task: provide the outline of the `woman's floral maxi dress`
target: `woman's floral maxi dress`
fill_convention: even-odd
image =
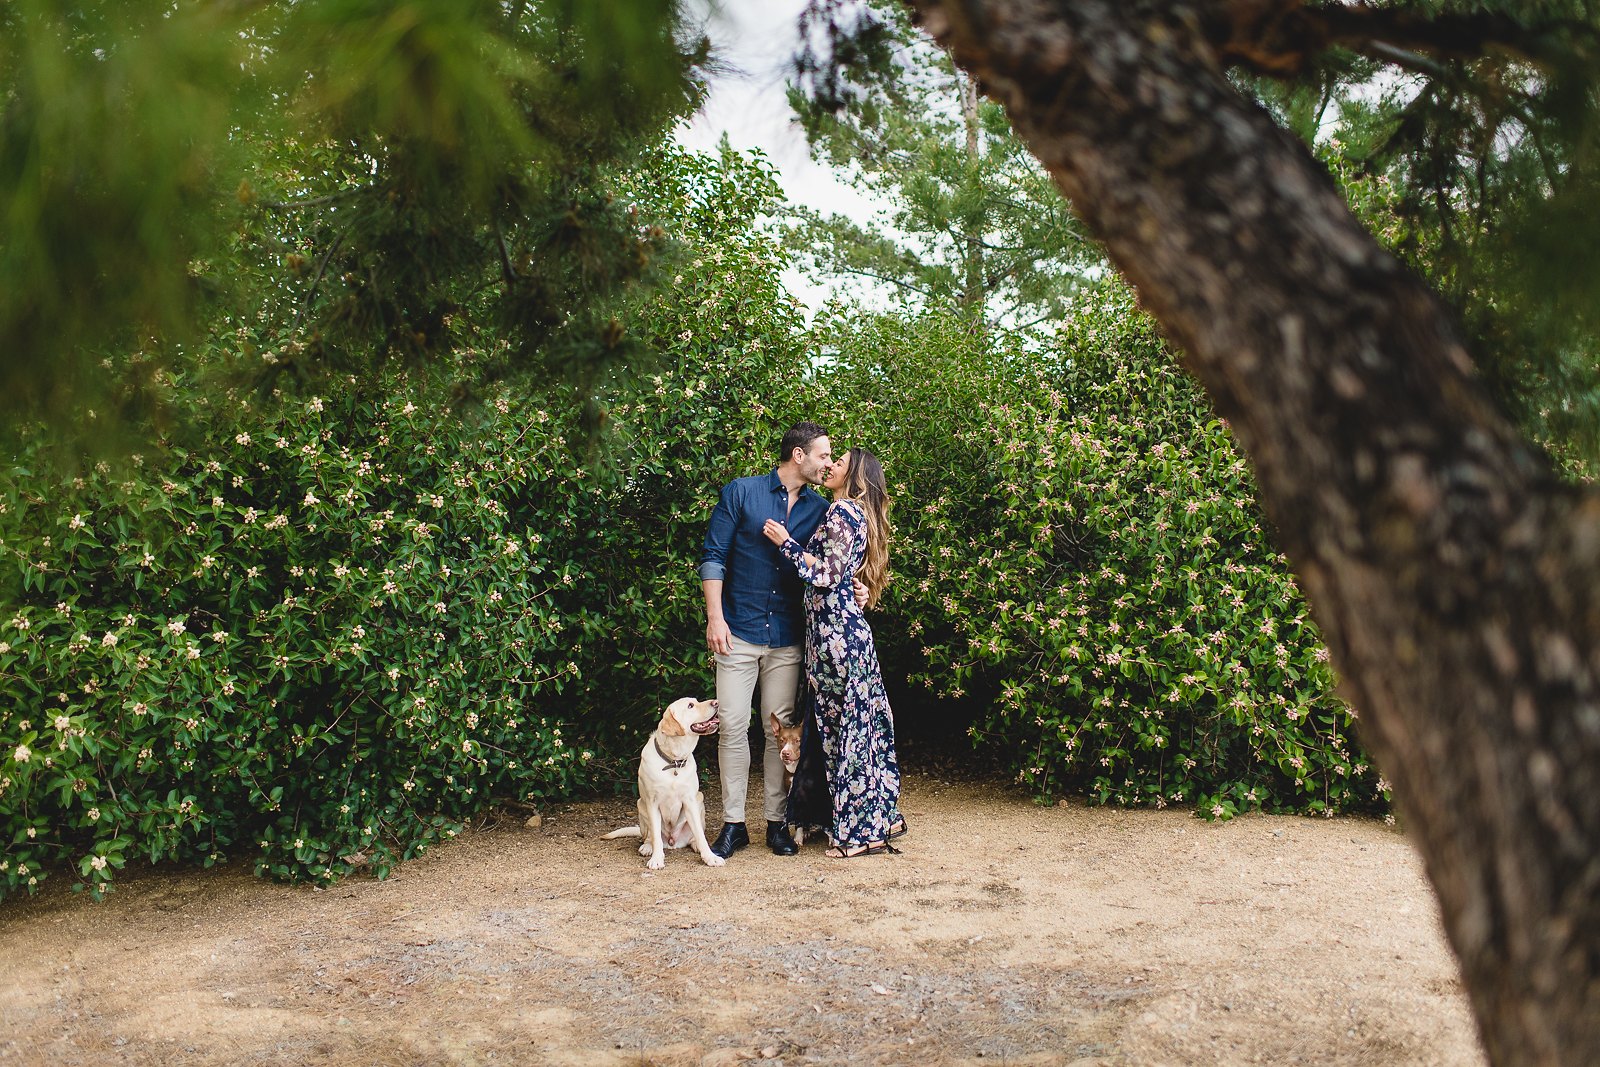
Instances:
[[[895,751],[892,714],[882,679],[871,628],[853,597],[852,580],[865,556],[867,519],[857,502],[835,500],[804,551],[792,538],[780,548],[808,585],[804,598],[806,622],[805,674],[812,691],[832,801],[831,839],[846,847],[887,840],[891,826],[899,822],[900,775]],[[803,557],[807,550],[817,561],[808,566]]]

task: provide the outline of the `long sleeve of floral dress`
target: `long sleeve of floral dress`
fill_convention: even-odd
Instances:
[[[855,501],[835,501],[805,549],[792,539],[779,548],[808,585],[805,600],[806,629],[805,674],[814,698],[817,726],[825,756],[832,806],[831,839],[843,847],[884,841],[897,821],[900,778],[894,744],[892,715],[882,680],[871,628],[854,598],[852,581],[865,556],[867,530],[865,513]]]
[[[792,537],[780,547],[781,554],[793,564],[802,579],[809,585],[822,589],[834,589],[842,584],[849,585],[864,555],[864,516],[854,502],[836,502],[831,504],[820,525],[807,546],[815,561],[808,563],[805,558],[806,552]],[[858,524],[862,536],[858,537]]]

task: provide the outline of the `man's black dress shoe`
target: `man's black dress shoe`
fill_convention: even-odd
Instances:
[[[798,851],[798,847],[794,841],[786,825],[782,822],[767,821],[767,845],[774,854],[782,856],[796,855]]]
[[[750,839],[744,823],[729,823],[725,822],[718,837],[711,845],[711,851],[723,859],[727,859],[736,851],[747,846]]]

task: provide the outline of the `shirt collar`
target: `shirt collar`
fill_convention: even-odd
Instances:
[[[767,477],[766,486],[768,491],[773,492],[782,491],[787,493],[787,489],[783,484],[777,471],[774,467]],[[808,494],[817,495],[813,487],[807,484],[802,486],[798,498],[805,498]]]

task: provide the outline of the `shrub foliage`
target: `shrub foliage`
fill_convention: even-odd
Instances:
[[[324,393],[262,404],[234,395],[189,446],[115,470],[102,463],[64,481],[36,448],[0,476],[0,552],[13,582],[0,626],[0,823],[10,840],[0,859],[0,889],[32,889],[51,872],[70,868],[97,894],[130,857],[200,861],[246,855],[271,876],[327,882],[368,863],[381,876],[495,798],[547,799],[593,783],[604,755],[652,728],[666,693],[706,691],[699,587],[692,568],[719,482],[768,460],[770,427],[791,417],[804,369],[796,310],[777,282],[774,248],[754,224],[777,189],[758,161],[667,153],[633,193],[642,209],[673,221],[683,234],[670,282],[628,319],[656,365],[594,384],[588,403],[506,387],[478,406],[441,402],[450,389],[397,378],[375,392],[326,379]]]
[[[228,395],[169,379],[167,388],[215,399],[184,441],[115,468],[101,463],[63,474],[27,443],[0,474],[0,740],[0,892],[26,891],[64,870],[97,896],[130,858],[208,863],[239,856],[273,877],[326,883],[361,867],[383,875],[498,798],[538,801],[629,779],[621,764],[671,697],[710,689],[695,561],[714,494],[726,479],[768,467],[781,430],[801,416],[828,422],[837,442],[877,448],[895,484],[895,579],[876,627],[885,671],[923,686],[930,698],[975,701],[974,739],[1002,753],[1036,795],[1081,792],[1102,803],[1191,804],[1210,818],[1252,809],[1330,813],[1380,805],[1384,789],[1352,740],[1353,712],[1337,700],[1318,634],[1255,506],[1250,476],[1220,424],[1123,294],[1084,308],[1049,344],[1026,347],[944,317],[831,316],[808,326],[779,282],[782,259],[765,225],[779,192],[760,159],[664,151],[647,171],[617,179],[617,195],[667,231],[654,291],[616,299],[615,328],[652,361],[585,377],[580,391],[505,382],[471,404],[443,398],[495,360],[492,308],[459,332],[486,340],[429,380],[398,372],[377,387],[323,377],[298,394]]]
[[[835,329],[841,352],[831,385],[858,414],[858,433],[881,447],[897,485],[895,579],[886,624],[898,666],[935,695],[980,700],[974,738],[1001,751],[1022,782],[1042,797],[1078,791],[1101,803],[1193,806],[1211,819],[1259,809],[1327,814],[1372,808],[1385,788],[1353,740],[1355,712],[1336,697],[1327,655],[1301,595],[1256,506],[1252,479],[1228,432],[1123,291],[1111,288],[1098,304],[1086,304],[1043,351],[998,351],[949,320],[879,320],[872,329]]]

